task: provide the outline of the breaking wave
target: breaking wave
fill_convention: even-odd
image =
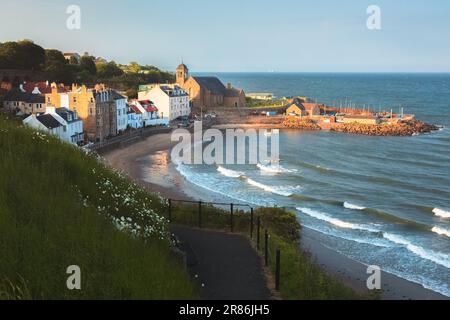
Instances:
[[[433,212],[435,215],[435,216],[443,218],[450,218],[450,213],[449,211],[445,211],[441,209],[437,208],[435,208],[434,207]]]
[[[220,165],[217,169],[218,172],[225,176],[235,178],[239,178],[245,175],[243,172],[236,171],[229,169],[227,169],[221,166]]]
[[[295,169],[289,169],[285,168],[278,164],[279,165],[268,165],[258,164],[257,166],[262,172],[278,174],[285,173],[294,173],[299,171]]]
[[[299,190],[301,186],[293,187],[276,187],[263,184],[248,178],[247,181],[249,184],[253,186],[261,189],[268,192],[283,196],[288,197],[292,196],[295,192],[295,190]]]
[[[445,229],[438,227],[433,227],[433,229],[431,231],[439,235],[449,237],[450,239],[450,230]]]
[[[366,225],[356,224],[347,222],[334,218],[331,217],[321,212],[312,209],[306,208],[297,208],[297,210],[314,218],[325,221],[334,225],[341,228],[357,230],[364,231],[366,231],[374,233],[378,233],[381,231],[379,230]]]
[[[449,256],[439,252],[435,252],[414,244],[401,236],[389,233],[384,233],[369,226],[346,222],[329,216],[321,212],[307,208],[297,208],[297,210],[314,218],[325,221],[340,228],[373,232],[382,234],[384,239],[388,240],[398,245],[404,246],[407,250],[420,257],[450,269],[450,258]],[[433,228],[433,232],[443,235],[450,236],[450,231],[436,227]]]
[[[348,202],[344,202],[343,205],[343,207],[348,209],[355,210],[364,210],[367,208],[365,207],[364,207],[356,205],[353,204]]]
[[[407,250],[424,259],[428,260],[445,267],[450,269],[450,257],[442,253],[432,251],[419,246],[414,244],[402,237],[398,235],[388,233],[384,233],[383,236],[386,239],[399,245],[404,246]]]

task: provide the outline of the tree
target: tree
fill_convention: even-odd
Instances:
[[[95,62],[95,58],[91,56],[85,55],[82,58],[81,56],[80,65],[80,69],[83,73],[83,71],[92,76],[94,76],[97,74],[97,70],[94,60]]]
[[[57,50],[49,49],[46,52],[45,71],[49,80],[52,82],[61,82],[66,84],[70,84],[76,81],[77,66],[73,66],[68,64],[62,52]]]
[[[52,49],[49,49],[45,50],[45,62],[46,66],[54,64],[60,64],[64,65],[68,63],[67,62],[62,52],[58,50]]]
[[[130,62],[128,67],[129,71],[135,73],[139,73],[141,70],[141,66],[136,62]]]
[[[41,47],[35,44],[29,40],[24,40],[17,42],[7,42],[3,44],[0,48],[0,67],[3,68],[13,69],[28,70],[41,70],[44,68],[45,60],[45,50]]]
[[[137,99],[138,97],[138,91],[136,89],[132,88],[131,88],[126,91],[126,96],[130,99]]]
[[[76,57],[72,56],[71,56],[69,60],[69,64],[74,65],[78,65],[79,63],[79,62]]]
[[[41,46],[37,45],[31,40],[25,40],[18,42],[20,48],[23,68],[27,70],[43,70],[45,64],[46,56],[45,50]]]
[[[117,65],[114,61],[110,61],[112,62],[104,63],[99,63],[97,66],[97,75],[99,79],[110,79],[114,77],[119,77],[123,75],[124,71],[120,68]]]

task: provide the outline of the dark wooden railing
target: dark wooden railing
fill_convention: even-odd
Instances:
[[[195,221],[191,221],[190,226],[201,228],[208,226],[208,222],[206,218],[208,206],[218,208],[222,214],[227,211],[222,208],[229,207],[229,217],[224,220],[228,221],[228,225],[216,215],[216,220],[213,224],[215,228],[227,229],[232,233],[236,232],[236,208],[246,209],[245,213],[239,212],[240,217],[248,215],[248,220],[249,231],[242,231],[250,236],[250,240],[255,244],[257,252],[261,252],[261,233],[262,223],[260,215],[255,217],[255,211],[251,205],[231,203],[209,202],[186,200],[169,199],[167,217],[170,223],[175,224],[187,224],[182,221],[177,221],[177,215],[188,214],[187,209],[197,215]],[[275,266],[275,288],[278,292],[280,288],[281,253],[280,249],[276,247]],[[270,235],[268,230],[264,228],[264,243],[263,254],[265,267],[269,266],[270,259],[269,250]],[[190,205],[190,207],[186,206],[176,209],[175,206],[176,203],[181,204]],[[255,219],[256,217],[256,238],[255,235]],[[238,232],[242,232],[241,228]]]

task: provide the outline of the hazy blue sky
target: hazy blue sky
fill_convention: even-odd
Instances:
[[[20,0],[0,0],[0,42],[28,38],[46,47],[69,51],[86,52],[122,63],[132,61],[153,64],[165,69],[174,69],[183,58],[193,71],[320,71],[393,71],[415,71],[450,72],[450,0],[310,0],[279,0],[275,1],[257,0],[172,0],[168,1],[138,0],[117,1],[113,0]],[[382,31],[369,31],[366,26],[366,8],[372,4],[380,5],[382,12]],[[83,12],[81,30],[71,31],[66,28],[66,9],[69,4],[78,4]]]

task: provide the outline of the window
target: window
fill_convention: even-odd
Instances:
[[[67,130],[67,126],[63,126],[63,131],[66,132]]]

